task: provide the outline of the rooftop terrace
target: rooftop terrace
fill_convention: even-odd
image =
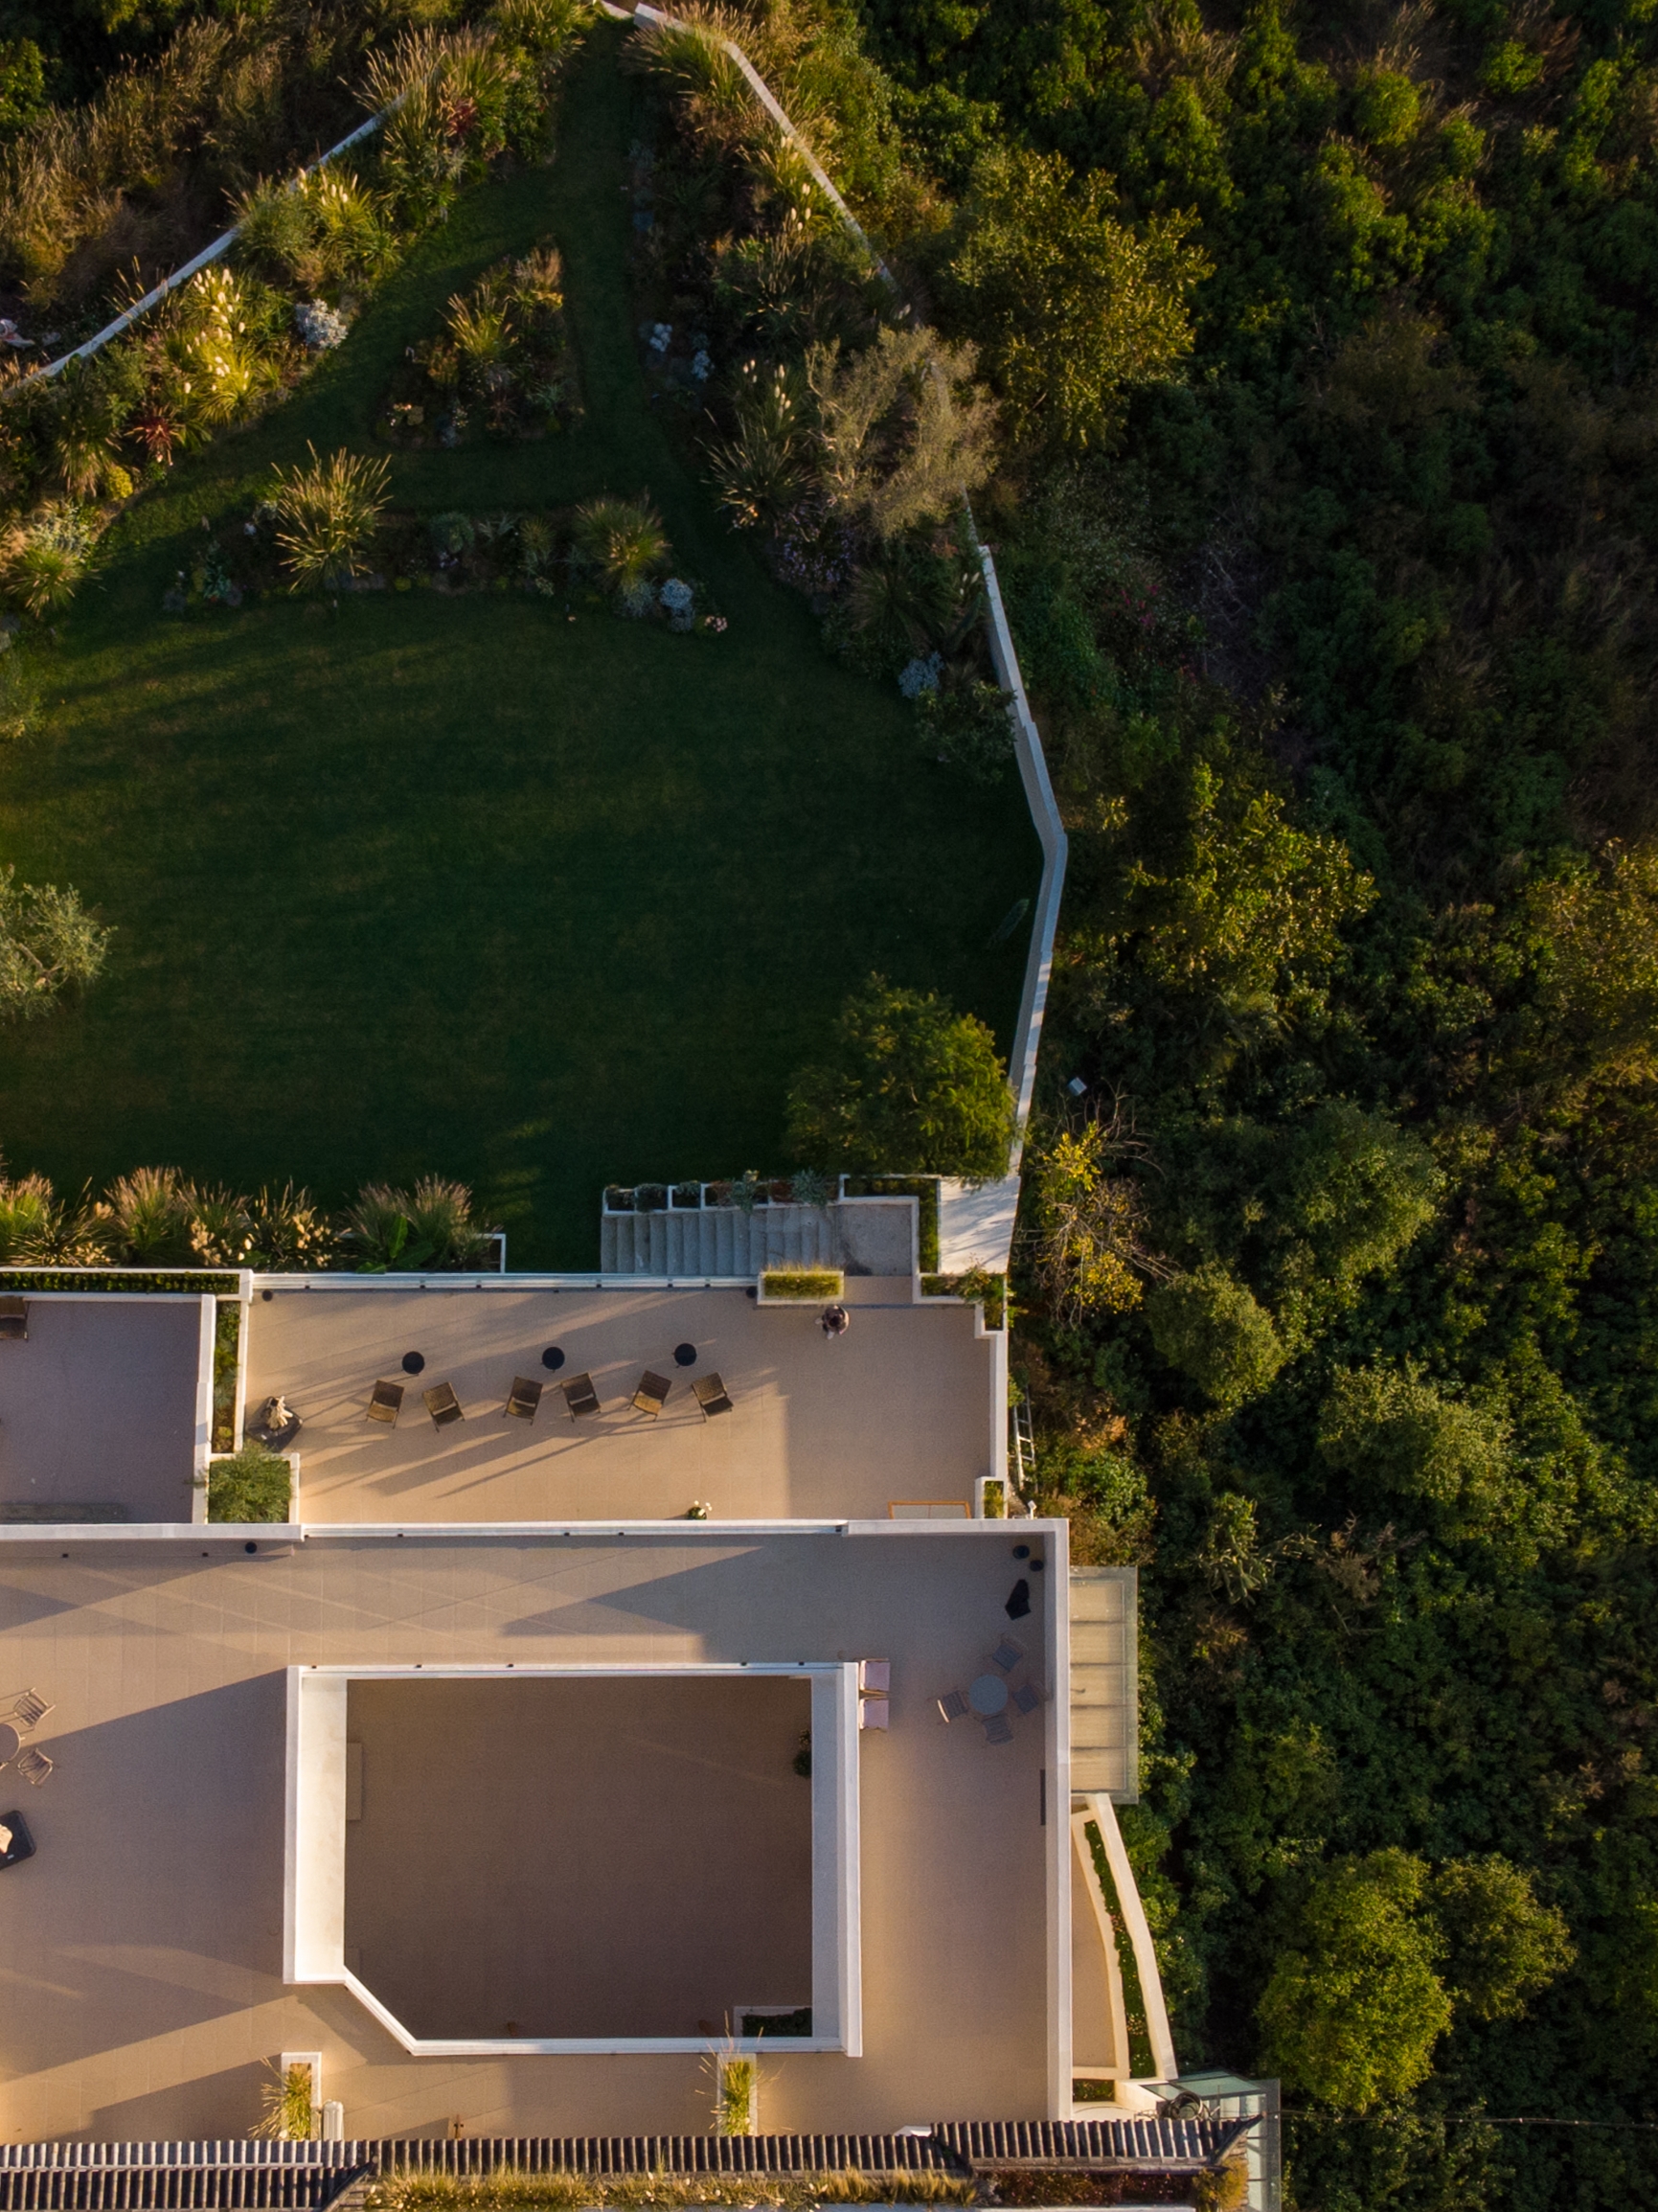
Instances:
[[[1068,2055],[1056,2044],[1066,1820],[1049,1815],[1049,1776],[1064,1772],[1065,1704],[1045,1699],[997,1746],[972,1722],[942,1725],[933,1699],[983,1670],[1016,1570],[1027,1575],[1034,1610],[1016,1627],[1032,1682],[1062,1680],[1064,1524],[1020,1523],[1046,1572],[1011,1558],[1011,1530],[982,1523],[754,1537],[691,1529],[647,1537],[328,1537],[249,1556],[212,1536],[29,1544],[19,1534],[4,1554],[0,1660],[6,1681],[39,1683],[57,1706],[43,1734],[57,1767],[47,1791],[23,1791],[38,1855],[9,1875],[0,1964],[11,1995],[0,2139],[73,2136],[164,2138],[241,2134],[256,2116],[263,2061],[285,2049],[322,2052],[324,2096],[342,2100],[350,2135],[443,2132],[457,2113],[474,2133],[707,2130],[709,2085],[695,2054],[412,2058],[347,1988],[283,1983],[286,1681],[294,1666],[698,1666],[891,1657],[891,1730],[858,1736],[863,2058],[807,2052],[767,2060],[761,2105],[765,2128],[879,2130],[949,2113],[1040,2117],[1069,2096]],[[521,1794],[548,1745],[466,1718],[429,1734],[434,1804],[442,1809],[473,1754]],[[410,1860],[436,1848],[433,1835],[397,1791],[375,1809],[377,1720],[364,1719],[364,1817],[404,1821]],[[691,1777],[749,1761],[711,1726],[662,1738],[664,1762]],[[456,1885],[489,1873],[497,1840],[446,1834],[440,1842]],[[526,1949],[569,1927],[568,1896],[534,1911],[541,1883],[520,1900]],[[687,1843],[695,1826],[662,1793],[653,1851]],[[738,1838],[721,1859],[722,1877],[740,1894],[755,1862]],[[734,1956],[726,2001],[764,2001]],[[436,1928],[443,1901],[429,1894],[410,1908]],[[764,1738],[767,1775],[785,1746]]]
[[[939,1501],[971,1512],[977,1480],[999,1471],[1006,1417],[1001,1338],[980,1333],[974,1309],[954,1301],[916,1305],[909,1276],[851,1278],[846,1288],[852,1326],[838,1340],[825,1338],[815,1307],[762,1307],[738,1288],[393,1288],[346,1284],[256,1293],[248,1323],[246,1397],[250,1409],[279,1392],[302,1418],[300,1517],[307,1524],[675,1519],[704,1502],[715,1520],[874,1517],[905,1501]],[[670,1379],[673,1388],[658,1419],[634,1412],[629,1402],[647,1367]],[[439,1430],[429,1419],[420,1392],[443,1380],[453,1385],[466,1418]],[[547,1385],[534,1422],[506,1418],[503,1408],[516,1375]],[[587,1371],[604,1410],[576,1422],[556,1386]],[[369,1393],[379,1378],[405,1386],[396,1427],[368,1421]],[[734,1410],[705,1420],[690,1385],[714,1371],[723,1378]],[[679,1345],[693,1350],[693,1364],[675,1364]],[[549,1348],[563,1356],[556,1371],[542,1364]],[[420,1373],[404,1372],[405,1355],[420,1357]]]

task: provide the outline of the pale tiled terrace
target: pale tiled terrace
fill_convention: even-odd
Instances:
[[[625,1539],[314,1538],[282,1557],[221,1549],[207,1533],[165,1544],[85,1539],[71,1555],[11,1539],[0,1574],[0,1680],[37,1683],[57,1705],[42,1736],[58,1767],[45,1790],[21,1790],[38,1856],[5,1875],[0,1958],[6,1993],[0,2127],[5,2138],[218,2136],[244,2132],[257,2112],[261,2063],[283,2049],[323,2052],[326,2095],[343,2100],[348,2134],[442,2133],[456,2114],[476,2133],[705,2131],[708,2083],[694,2055],[412,2059],[346,1990],[282,1984],[285,1674],[290,1665],[691,1663],[891,1657],[891,1731],[860,1739],[864,2057],[799,2054],[768,2061],[761,2125],[782,2129],[876,2129],[960,2115],[1039,2116],[1052,2109],[1048,2067],[1055,1850],[1065,1846],[1064,1795],[1049,1790],[1063,1746],[1064,1707],[1044,1703],[995,1748],[971,1724],[941,1725],[931,1700],[976,1672],[1002,1628],[1012,1574],[1027,1572],[1035,1608],[1016,1630],[1038,1664],[1051,1631],[1050,1590],[1064,1588],[1064,1524],[1023,1522],[1015,1534],[1046,1560],[1041,1575],[1013,1561],[1006,1526],[748,1538],[699,1531]]]
[[[254,1298],[247,1335],[247,1402],[251,1410],[277,1392],[302,1416],[300,1519],[316,1523],[676,1518],[703,1501],[716,1519],[878,1517],[897,1499],[972,1500],[1005,1418],[992,1340],[976,1336],[973,1309],[958,1304],[912,1305],[908,1278],[860,1278],[848,1285],[852,1326],[833,1343],[818,1328],[818,1310],[761,1308],[740,1289],[280,1289]],[[605,1411],[573,1424],[557,1382],[589,1371]],[[440,1431],[428,1418],[420,1391],[444,1380],[454,1385],[466,1418]],[[398,1425],[391,1429],[365,1418],[371,1388],[379,1378],[406,1385]],[[504,1418],[503,1407],[515,1374],[548,1385],[534,1423]],[[646,1367],[672,1379],[673,1392],[654,1422],[628,1403]],[[690,1381],[713,1370],[722,1377],[736,1410],[705,1421]],[[406,1376],[399,1362],[411,1351],[422,1355],[422,1372]],[[696,1365],[677,1367],[674,1348],[693,1344]],[[541,1364],[549,1345],[565,1354],[556,1374]]]
[[[199,1297],[37,1294],[29,1300],[27,1341],[0,1341],[0,1521],[121,1519],[138,1522],[180,1522],[192,1519],[203,1328]]]

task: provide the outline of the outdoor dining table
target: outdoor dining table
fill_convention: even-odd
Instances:
[[[984,1718],[992,1718],[1005,1710],[1009,1701],[1009,1693],[1006,1681],[998,1675],[987,1673],[975,1678],[968,1688],[968,1700],[976,1714]]]
[[[0,1723],[0,1766],[7,1764],[15,1757],[21,1745],[21,1737],[17,1728],[10,1723]]]

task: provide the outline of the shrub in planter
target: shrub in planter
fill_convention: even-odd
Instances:
[[[844,1275],[840,1270],[820,1269],[816,1270],[764,1270],[761,1278],[761,1293],[764,1300],[795,1300],[810,1302],[839,1298],[844,1292]]]
[[[250,1441],[236,1454],[210,1461],[206,1475],[209,1522],[285,1522],[290,1512],[291,1471],[287,1460]]]

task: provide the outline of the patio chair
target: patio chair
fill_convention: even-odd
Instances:
[[[670,1381],[651,1371],[645,1370],[631,1401],[633,1408],[654,1419],[659,1415],[670,1390]]]
[[[887,1659],[867,1658],[859,1662],[859,1687],[861,1692],[887,1695],[890,1690],[891,1662]]]
[[[982,1722],[987,1745],[994,1745],[1008,1743],[1012,1740],[1013,1731],[1007,1717],[1005,1713],[987,1718]]]
[[[1024,1647],[1012,1636],[1004,1635],[993,1652],[989,1655],[989,1664],[1005,1676],[1010,1676],[1017,1667],[1025,1656]]]
[[[938,1709],[946,1724],[966,1717],[970,1709],[966,1696],[959,1689],[951,1689],[937,1700]]]
[[[9,1722],[22,1732],[32,1731],[55,1707],[32,1688],[18,1692],[9,1702],[0,1705],[0,1722]]]
[[[27,1299],[14,1295],[0,1296],[0,1340],[26,1340],[28,1333],[27,1324],[29,1307]]]
[[[422,1391],[422,1398],[435,1428],[439,1429],[464,1418],[463,1410],[452,1385],[445,1381]]]
[[[573,1419],[601,1412],[601,1402],[593,1386],[590,1375],[584,1371],[559,1386]]]
[[[55,1761],[34,1745],[25,1745],[15,1756],[11,1763],[12,1770],[30,1784],[37,1787],[43,1784],[54,1770]]]
[[[538,1380],[515,1377],[502,1417],[513,1417],[533,1422],[545,1386]]]
[[[1011,1693],[1011,1702],[1019,1713],[1027,1716],[1037,1708],[1042,1702],[1041,1693],[1034,1684],[1025,1681]]]
[[[693,1391],[706,1419],[734,1410],[733,1402],[725,1388],[721,1378],[716,1372],[693,1380]]]
[[[878,1730],[884,1732],[889,1731],[889,1699],[884,1696],[866,1696],[859,1699],[859,1730]]]
[[[367,1410],[367,1418],[389,1426],[396,1426],[404,1394],[404,1385],[377,1380],[374,1385]]]

